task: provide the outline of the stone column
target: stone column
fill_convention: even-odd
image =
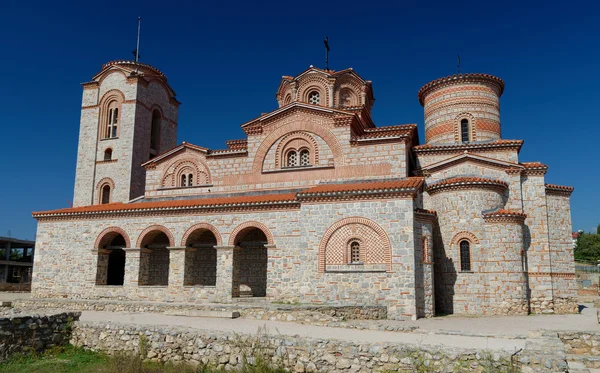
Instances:
[[[224,302],[230,302],[233,295],[234,265],[233,261],[235,246],[216,246],[217,254],[217,262],[216,295],[218,293],[219,301]]]
[[[186,247],[166,247],[169,251],[169,279],[168,284],[169,292],[173,295],[182,289],[184,285],[185,267],[185,259]]]
[[[102,249],[92,250],[92,255],[96,256],[97,260],[96,263],[96,268],[95,285],[107,285],[108,267],[109,258],[110,250]]]
[[[5,261],[9,261],[10,259],[11,244],[10,242],[6,242],[5,247],[5,257],[3,258]],[[7,265],[5,265],[3,275],[2,282],[5,283],[7,282],[8,276],[9,266]]]
[[[328,104],[331,109],[334,105],[334,85],[335,81],[330,81],[329,92],[329,100]]]
[[[124,288],[133,288],[137,287],[139,282],[140,268],[140,257],[142,249],[138,248],[123,248],[126,254],[125,261],[125,265]]]

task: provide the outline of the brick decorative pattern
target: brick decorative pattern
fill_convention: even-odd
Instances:
[[[167,228],[161,225],[151,225],[143,230],[139,235],[136,245],[136,248],[143,248],[143,246],[151,242],[156,235],[162,232],[168,237],[168,246],[175,246],[175,241],[172,232]]]
[[[210,224],[206,223],[199,223],[194,225],[187,229],[183,235],[180,245],[183,247],[188,246],[189,243],[188,240],[192,234],[207,231],[211,232],[215,238],[215,243],[218,247],[222,245],[222,239],[221,235],[217,229],[217,228]]]
[[[362,263],[367,264],[386,264],[388,271],[391,270],[391,249],[388,237],[384,230],[376,223],[368,219],[357,217],[343,219],[332,225],[325,233],[319,247],[319,272],[325,272],[326,265],[342,265],[350,263],[350,246],[352,242],[357,241],[360,245],[360,255]]]

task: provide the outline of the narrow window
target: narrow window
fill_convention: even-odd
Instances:
[[[289,151],[287,157],[287,166],[290,167],[297,167],[298,164],[297,153],[296,151]]]
[[[110,195],[111,189],[109,185],[104,185],[101,190],[101,204],[106,204],[110,203]]]
[[[360,245],[357,241],[353,241],[350,246],[351,262],[352,263],[360,263]]]
[[[190,173],[188,176],[188,186],[191,186],[189,187],[193,186],[193,174]]]
[[[470,271],[471,269],[470,252],[470,244],[468,241],[464,240],[460,242],[460,255],[461,271]]]
[[[319,92],[315,91],[314,91],[310,93],[308,97],[308,102],[316,105],[320,103],[320,96]]]
[[[119,110],[117,106],[117,102],[112,101],[109,105],[107,116],[106,125],[103,131],[103,138],[113,138],[117,137],[118,133]]]
[[[181,177],[181,184],[179,184],[183,187],[187,186],[187,176],[186,174],[182,174]]]
[[[151,151],[154,150],[156,155],[159,151],[160,137],[161,119],[161,115],[158,110],[154,110],[152,114],[151,133],[150,145]]]
[[[305,149],[300,152],[300,165],[303,166],[309,166],[310,164],[310,154],[309,150]]]
[[[104,161],[107,161],[112,160],[112,149],[109,148],[105,150],[104,155]]]
[[[466,119],[462,119],[461,122],[461,136],[462,142],[468,142],[470,141],[469,136],[469,121]]]

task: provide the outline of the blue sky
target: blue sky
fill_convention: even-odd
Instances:
[[[521,161],[540,161],[549,165],[546,182],[573,186],[572,211],[573,229],[593,230],[600,221],[599,174],[599,65],[600,5],[596,2],[490,2],[480,1],[376,2],[181,2],[147,1],[135,3],[61,2],[19,2],[4,3],[0,18],[0,67],[2,76],[0,169],[4,178],[0,185],[0,237],[11,231],[12,237],[35,238],[36,223],[30,212],[65,207],[72,200],[82,88],[79,83],[89,81],[103,63],[116,59],[130,59],[135,45],[137,16],[142,16],[141,60],[164,71],[182,103],[179,114],[179,140],[213,148],[224,148],[225,140],[245,137],[239,125],[278,106],[274,96],[282,75],[296,75],[311,65],[324,68],[323,37],[328,34],[331,46],[330,67],[337,70],[352,66],[364,79],[372,80],[376,99],[372,117],[378,126],[417,122],[423,140],[423,111],[415,95],[422,85],[432,80],[455,73],[457,54],[461,55],[462,71],[488,73],[501,77],[507,85],[501,101],[502,138],[526,140],[520,155]]]

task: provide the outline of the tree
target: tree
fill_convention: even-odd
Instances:
[[[574,252],[576,260],[591,261],[596,261],[600,260],[600,234],[586,234],[582,232],[579,235],[576,242],[576,246]]]
[[[596,233],[600,235],[600,224],[598,224],[597,228],[597,232]]]

